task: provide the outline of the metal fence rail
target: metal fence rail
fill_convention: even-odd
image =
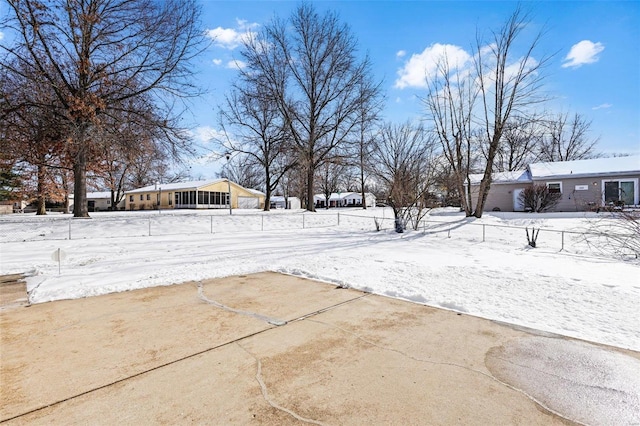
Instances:
[[[373,231],[386,231],[394,229],[394,218],[324,211],[319,213],[210,215],[198,214],[164,214],[140,216],[113,216],[90,219],[77,219],[65,217],[39,218],[0,221],[0,242],[30,242],[50,240],[76,240],[96,237],[96,226],[100,227],[100,238],[112,238],[207,234],[272,231],[334,227],[346,230]],[[416,232],[443,238],[463,239],[474,242],[487,242],[526,246],[526,227],[519,226],[477,223],[465,217],[450,222],[429,218],[421,221]],[[603,251],[608,243],[606,235],[587,232],[541,228],[535,227],[540,230],[536,247],[560,251],[569,251],[577,253]]]
[[[75,240],[96,237],[96,226],[100,226],[100,238],[115,238],[148,236],[189,235],[240,232],[272,231],[294,229],[304,229],[339,226],[339,213],[318,215],[301,213],[285,215],[252,214],[248,215],[234,214],[233,216],[217,215],[180,214],[176,215],[168,214],[149,215],[142,217],[123,216],[86,219],[74,218],[38,218],[19,220],[0,220],[0,242],[27,242],[51,240]]]

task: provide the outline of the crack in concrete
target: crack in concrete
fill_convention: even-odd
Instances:
[[[260,386],[263,399],[272,407],[278,410],[286,413],[298,420],[306,423],[324,426],[324,423],[312,419],[306,418],[287,408],[280,405],[273,400],[269,395],[267,387],[262,377],[262,364],[261,359],[244,347],[238,342],[235,343],[238,346],[256,361],[256,373],[255,377]]]
[[[224,310],[241,315],[252,317],[276,326],[282,326],[288,323],[287,321],[269,317],[255,312],[239,310],[225,305],[218,302],[214,300],[210,299],[204,294],[204,290],[202,282],[198,282],[198,296],[200,300]]]

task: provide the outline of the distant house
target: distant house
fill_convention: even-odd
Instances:
[[[157,184],[125,192],[126,210],[168,209],[214,209],[229,208],[229,203],[233,209],[256,209],[264,207],[265,195],[259,191],[248,189],[226,179],[215,179],[217,180],[183,182],[179,183]],[[228,196],[231,189],[231,197]]]
[[[125,200],[123,199],[114,207],[116,208],[111,208],[111,191],[104,191],[102,192],[87,192],[87,197],[88,211],[93,212],[115,210],[125,210]],[[73,211],[74,199],[74,195],[70,193],[69,198],[69,211]]]
[[[285,196],[271,196],[270,199],[270,209],[301,209],[301,200],[297,197],[287,197],[285,200]]]
[[[363,207],[362,194],[355,192],[345,192],[343,193],[331,193],[329,200],[328,207]],[[327,200],[325,194],[316,194],[314,197],[314,201],[316,208],[327,208]],[[365,203],[367,207],[373,207],[376,203],[376,199],[374,195],[370,193],[365,193]]]
[[[583,211],[594,210],[604,206],[618,204],[630,206],[639,205],[640,156],[629,156],[627,157],[602,158],[561,162],[548,162],[532,163],[524,170],[494,174],[492,183],[485,205],[485,211],[497,210],[504,211],[524,211],[524,206],[518,197],[525,188],[534,184],[545,184],[551,192],[561,193],[561,199],[552,211]],[[471,183],[469,190],[475,207],[482,174],[469,175]]]

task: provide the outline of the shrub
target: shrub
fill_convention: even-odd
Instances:
[[[561,198],[562,194],[558,192],[550,192],[548,187],[544,184],[534,184],[531,186],[526,188],[520,193],[519,198],[525,209],[534,212],[544,212],[556,206]]]

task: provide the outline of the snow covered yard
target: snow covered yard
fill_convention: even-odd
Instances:
[[[376,208],[364,211],[343,209],[305,213],[298,211],[274,211],[269,213],[234,211],[233,215],[220,211],[95,213],[92,220],[72,219],[63,215],[40,217],[29,215],[11,215],[0,218],[1,274],[28,272],[27,286],[32,303],[81,297],[195,280],[266,271],[289,273],[509,323],[634,350],[640,350],[640,263],[635,259],[622,259],[605,255],[585,243],[579,232],[602,217],[594,214],[576,213],[540,214],[486,213],[480,221],[467,218],[451,209],[434,210],[420,230],[397,234],[392,231],[392,211]],[[537,248],[533,249],[526,244],[525,227],[542,227]],[[383,231],[375,232],[373,217],[384,218]],[[59,248],[64,256],[58,273],[58,264],[52,257]]]

